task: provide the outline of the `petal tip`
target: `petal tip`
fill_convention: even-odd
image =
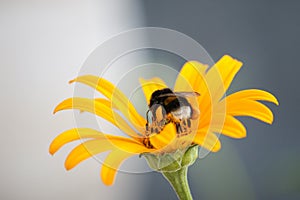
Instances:
[[[275,104],[275,105],[279,106],[279,102],[277,97],[273,94],[270,92],[263,90],[261,91],[264,92],[265,92],[267,96],[270,96],[266,99],[262,99],[262,101],[268,101]]]
[[[145,78],[139,77],[138,79],[141,84],[145,82],[147,80]]]
[[[102,180],[105,185],[108,186],[112,186],[114,182],[115,181],[111,181],[109,180],[110,181],[104,180]]]
[[[57,105],[54,109],[52,114],[56,114],[60,109],[59,110],[59,105]]]
[[[66,159],[64,166],[67,171],[71,170],[73,167],[68,161],[68,159]]]
[[[237,65],[241,67],[243,64],[243,62],[237,59],[236,59],[230,55],[228,54],[223,55],[220,59],[220,60],[224,60],[231,61],[229,60],[234,61],[235,61]]]
[[[52,157],[53,156],[54,156],[55,153],[56,152],[51,149],[48,150],[50,151],[48,151]]]
[[[226,54],[222,56],[221,59],[233,59],[232,56],[228,55],[230,54]]]
[[[266,121],[267,124],[272,125],[274,120],[272,118],[270,121]]]
[[[215,144],[215,145],[211,150],[211,152],[217,153],[216,152],[220,151],[221,147],[221,143],[217,144]]]
[[[78,81],[78,78],[80,81],[80,77],[77,77],[73,79],[68,82],[70,84],[71,84]]]
[[[100,174],[102,182],[107,186],[112,186],[115,180],[115,176],[108,176],[108,175],[104,173],[103,168],[101,171],[101,176]]]
[[[57,151],[58,150],[55,146],[53,142],[52,142],[49,147],[48,152],[51,153],[49,154],[53,156]]]
[[[274,102],[273,103],[278,106],[280,105],[278,104],[280,104],[278,100],[274,95]]]

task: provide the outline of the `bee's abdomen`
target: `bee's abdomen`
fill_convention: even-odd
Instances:
[[[179,119],[177,120],[187,119],[191,118],[192,112],[192,110],[190,106],[181,106],[183,107],[179,107],[178,109],[171,111],[171,115],[172,114],[174,118]]]

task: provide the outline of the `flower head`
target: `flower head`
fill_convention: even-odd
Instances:
[[[249,116],[270,124],[273,122],[273,115],[269,108],[259,101],[266,101],[278,104],[277,99],[271,94],[263,90],[253,89],[244,90],[225,96],[226,92],[235,76],[242,66],[241,62],[225,54],[215,65],[210,68],[206,65],[193,61],[187,62],[180,71],[173,89],[174,93],[179,92],[187,92],[200,94],[186,99],[193,110],[187,110],[197,114],[186,121],[181,119],[177,121],[169,117],[170,113],[165,111],[158,111],[164,114],[162,120],[155,122],[163,122],[156,131],[154,126],[148,127],[148,120],[140,115],[125,95],[111,83],[105,79],[90,75],[81,76],[71,81],[85,84],[95,89],[106,97],[93,99],[75,97],[64,100],[55,108],[54,113],[68,109],[75,109],[92,113],[108,121],[130,137],[122,137],[104,133],[90,128],[76,128],[63,132],[54,139],[50,146],[49,153],[54,154],[64,145],[70,142],[81,139],[86,139],[70,152],[65,162],[65,166],[68,171],[84,160],[94,155],[104,152],[109,151],[101,170],[101,178],[106,185],[111,185],[114,181],[116,171],[124,160],[135,155],[160,155],[164,156],[169,153],[173,155],[184,154],[186,149],[198,145],[212,152],[217,152],[222,147],[216,132],[234,138],[244,138],[246,134],[246,128],[235,116]],[[159,77],[146,80],[141,78],[140,82],[146,99],[149,105],[151,96],[154,92],[168,87]],[[186,110],[180,110],[180,114]],[[173,100],[177,98],[175,94]]]

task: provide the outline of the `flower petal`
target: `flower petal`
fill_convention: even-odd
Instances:
[[[107,185],[112,185],[114,181],[116,173],[117,170],[124,160],[134,155],[126,152],[117,150],[118,151],[112,151],[106,158],[102,166],[101,175],[102,181]]]
[[[99,140],[105,140],[109,143],[111,143],[114,147],[118,148],[122,148],[124,151],[137,152],[147,152],[152,151],[144,147],[143,143],[141,142],[120,136],[116,136],[102,133],[96,130],[89,128],[75,128],[66,131],[57,136],[52,142],[49,148],[49,152],[53,155],[56,152],[64,145],[70,142],[81,139],[91,138]]]
[[[203,64],[196,61],[190,61],[186,63],[185,63],[180,72],[176,80],[174,88],[174,91],[190,91],[192,88],[192,91],[201,93],[201,91],[199,86],[203,83],[204,79],[205,71],[207,70],[208,66]]]
[[[124,94],[116,87],[110,82],[102,78],[96,76],[90,75],[84,75],[86,76],[81,76],[76,78],[76,79],[70,81],[70,83],[77,82],[79,82],[88,85],[93,88],[94,88],[99,92],[101,93],[109,99],[110,99],[112,103],[110,106],[119,110],[120,110],[125,117],[130,120],[130,121],[140,133],[142,129],[143,129],[146,122],[144,118],[140,115],[138,113],[132,104]]]
[[[73,97],[75,98],[70,98],[65,100],[62,102],[55,108],[54,113],[55,113],[62,110],[69,109],[78,109],[82,111],[86,111],[92,113],[93,113],[107,120],[119,128],[124,132],[130,136],[134,138],[139,136],[127,123],[121,116],[110,108],[110,102],[104,99],[97,99],[96,101],[92,99],[83,98],[77,97]]]
[[[191,61],[186,63],[181,70],[177,78],[175,85],[175,91],[183,91],[185,90],[190,91],[191,89],[196,92],[200,93],[200,96],[196,99],[198,99],[198,103],[197,103],[200,110],[200,115],[201,121],[199,125],[200,126],[204,123],[209,123],[210,119],[211,119],[212,105],[212,101],[210,92],[206,79],[206,74],[205,74],[208,67],[208,66],[195,61]]]
[[[221,148],[221,143],[217,136],[214,133],[208,132],[209,133],[198,131],[194,139],[194,143],[195,143],[201,146],[210,151],[215,152],[219,151]]]
[[[275,96],[268,92],[263,90],[255,89],[247,89],[249,90],[244,90],[231,94],[226,97],[226,102],[237,101],[241,100],[242,99],[253,100],[258,101],[256,100],[265,101],[271,102],[277,105],[279,105],[279,103]]]
[[[156,78],[149,79],[145,79],[141,78],[139,79],[140,83],[142,86],[143,91],[146,99],[147,100],[147,104],[149,105],[151,96],[154,91],[159,90],[165,88],[167,88],[167,86],[164,82],[164,81],[159,78],[155,77]]]
[[[208,66],[203,64],[196,61],[190,61],[185,64],[182,68],[177,78],[175,85],[174,91],[192,91],[197,92],[201,95],[200,96],[194,99],[195,98],[189,98],[189,101],[194,108],[198,108],[200,111],[201,119],[200,126],[204,123],[209,123],[209,122],[211,118],[211,112],[212,106],[210,92],[205,79],[205,73],[208,67]]]
[[[79,145],[71,151],[67,158],[65,162],[65,166],[67,170],[70,170],[84,160],[98,154],[109,150],[113,150],[116,151],[116,150],[128,153],[132,155],[137,154],[148,152],[152,151],[151,150],[146,148],[141,144],[136,143],[135,141],[128,138],[124,138],[110,135],[106,138],[100,138],[86,141]]]
[[[66,131],[60,134],[54,139],[50,145],[49,150],[50,154],[52,154],[52,155],[58,151],[62,146],[68,143],[76,140],[88,138],[92,138],[103,137],[103,134],[93,129],[87,128],[75,128]]]
[[[114,148],[112,144],[106,140],[92,139],[94,140],[91,140],[84,142],[76,147],[71,151],[66,159],[65,163],[65,167],[68,171],[69,170],[73,168],[81,162],[93,156],[103,152],[111,150]]]
[[[154,134],[150,136],[150,142],[155,148],[156,149],[160,150],[168,147],[168,145],[171,145],[176,139],[177,134],[175,124],[171,123],[170,123],[166,125],[165,125],[164,129],[158,134]]]
[[[154,149],[149,149],[145,147],[142,143],[140,143],[128,138],[119,137],[110,135],[110,137],[108,137],[109,141],[114,145],[115,149],[118,149],[123,151],[126,152],[134,154],[138,154],[152,152],[153,150]]]
[[[211,127],[211,131],[213,132],[220,133],[229,137],[236,138],[242,138],[246,137],[246,129],[242,123],[234,117],[229,115],[226,116],[226,117],[223,125],[218,124],[216,125],[212,124]]]
[[[273,114],[271,110],[266,106],[261,103],[256,101],[242,99],[238,101],[233,101],[227,102],[226,106],[227,108],[227,114],[234,116],[247,116],[252,117],[267,123],[271,124],[273,121]]]
[[[207,72],[207,76],[206,77],[208,86],[209,86],[212,100],[217,102],[218,101],[222,98],[229,87],[232,81],[237,73],[240,69],[242,65],[242,62],[238,61],[227,55],[225,55]]]

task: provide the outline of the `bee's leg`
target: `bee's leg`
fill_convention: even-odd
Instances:
[[[183,119],[177,124],[179,125],[176,125],[178,133],[179,134],[181,135],[179,136],[189,135],[187,134],[191,133],[191,120],[189,119]]]
[[[153,148],[152,144],[150,142],[149,138],[144,138],[143,143],[147,148]]]
[[[188,128],[191,128],[191,120],[189,119],[185,120],[187,121],[187,124]]]
[[[149,125],[150,124],[146,123],[145,128],[145,135],[148,136],[151,134],[150,130]]]
[[[165,120],[160,120],[162,121],[159,121],[157,125],[160,127],[163,127],[165,124]]]
[[[180,124],[179,123],[175,123],[176,127],[176,131],[178,135],[179,134],[180,128]]]
[[[154,129],[154,133],[159,134],[161,132],[161,128],[160,127],[157,127]]]
[[[180,122],[176,122],[175,124],[176,126],[177,134],[181,134],[183,132],[182,128],[180,124]]]
[[[187,132],[187,130],[188,126],[187,128],[188,124],[187,119],[183,119],[182,122],[184,131]]]
[[[164,126],[164,121],[163,120],[158,122],[157,122],[154,130],[156,134],[157,133],[158,134],[163,130]]]
[[[153,125],[150,129],[150,132],[151,134],[155,132],[154,131]]]

